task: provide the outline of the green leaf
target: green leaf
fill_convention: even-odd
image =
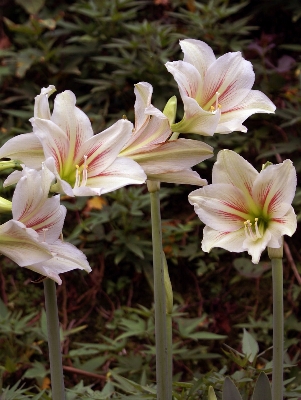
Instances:
[[[16,3],[23,7],[28,14],[36,14],[41,10],[45,3],[45,0],[25,0],[27,1],[21,0],[16,0]]]
[[[0,297],[0,317],[2,318],[6,318],[8,315],[8,310],[5,304]]]
[[[248,333],[246,329],[245,328],[243,332],[242,349],[243,353],[245,354],[250,362],[253,362],[255,358],[259,351],[259,347],[257,342],[249,332]]]
[[[252,398],[252,400],[272,400],[271,388],[269,380],[267,376],[264,372],[261,372],[257,380],[254,390]]]
[[[242,400],[242,397],[241,397],[239,392],[235,385],[229,377],[226,377],[224,382],[223,389],[222,400]]]

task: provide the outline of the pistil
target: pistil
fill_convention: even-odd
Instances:
[[[210,108],[210,110],[213,114],[219,107],[220,110],[221,106],[218,102],[218,100],[220,93],[218,92],[217,91],[215,95],[216,97],[215,102],[215,106],[212,105]]]

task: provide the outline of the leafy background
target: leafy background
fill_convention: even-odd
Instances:
[[[176,84],[164,66],[165,62],[183,58],[177,41],[188,37],[206,41],[219,56],[228,51],[241,51],[253,64],[256,75],[255,89],[263,90],[277,106],[276,115],[255,115],[247,120],[248,132],[202,138],[191,135],[194,139],[205,140],[217,150],[228,148],[239,152],[258,169],[268,160],[275,163],[289,157],[300,174],[301,66],[301,8],[298,0],[207,1],[181,0],[96,0],[92,1],[16,0],[1,0],[0,19],[0,145],[13,136],[32,131],[28,120],[33,114],[34,98],[42,88],[54,83],[58,92],[70,89],[76,94],[78,106],[90,117],[95,134],[125,115],[133,122],[134,84],[145,80],[154,86],[153,104],[161,110],[172,95],[176,94],[181,105]],[[63,342],[64,365],[68,399],[87,398],[143,398],[153,398],[154,366],[152,267],[149,196],[144,186],[124,188],[99,198],[62,199],[68,210],[64,231],[64,238],[83,250],[89,259],[93,272],[88,275],[75,271],[62,275],[63,283],[58,289],[58,295]],[[271,311],[272,307],[271,276],[267,253],[257,267],[253,265],[246,254],[228,253],[219,248],[206,255],[201,251],[202,225],[186,200],[193,187],[164,184],[161,191],[164,245],[175,295],[174,320],[174,374],[176,399],[192,399],[205,398],[209,384],[216,386],[218,396],[225,375],[230,375],[239,387],[244,399],[249,398],[254,379],[262,369],[269,373],[271,356]],[[0,387],[1,399],[49,398],[49,373],[42,283],[31,283],[39,277],[32,272],[18,267],[2,256],[0,274]],[[287,377],[286,396],[297,399],[301,396],[299,361],[301,330],[299,305],[300,293],[300,227],[293,238],[286,238],[284,279],[286,348]],[[214,157],[196,167],[201,176],[210,181]],[[301,191],[298,187],[294,203],[299,222],[301,213]],[[11,189],[2,189],[3,196],[11,196]],[[7,175],[1,172],[1,186]],[[183,112],[180,105],[177,117]]]

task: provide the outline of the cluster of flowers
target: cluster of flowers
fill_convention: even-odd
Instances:
[[[35,98],[34,115],[30,121],[34,131],[13,138],[5,143],[0,150],[0,158],[8,158],[22,162],[23,171],[14,171],[5,181],[5,186],[17,183],[12,202],[13,219],[1,226],[0,251],[21,266],[25,266],[60,283],[59,273],[78,268],[90,271],[89,265],[84,255],[73,246],[60,240],[66,209],[60,203],[60,194],[71,196],[101,195],[129,184],[141,184],[148,180],[204,186],[208,184],[191,167],[214,155],[212,147],[200,141],[178,138],[179,133],[194,133],[202,135],[225,134],[234,131],[246,132],[246,128],[242,124],[246,118],[255,113],[272,113],[276,109],[273,104],[261,91],[251,90],[255,78],[251,63],[243,59],[240,52],[227,53],[217,59],[209,45],[197,40],[188,39],[180,42],[184,55],[184,61],[169,62],[165,65],[177,81],[184,106],[184,118],[175,124],[176,106],[176,97],[171,97],[162,113],[151,104],[152,87],[149,83],[141,82],[135,85],[135,125],[125,119],[121,119],[104,131],[94,136],[89,118],[76,105],[75,95],[69,90],[56,95],[51,115],[48,98],[56,89],[52,85],[41,90],[41,94]],[[215,245],[233,251],[248,251],[257,263],[265,246],[280,247],[282,235],[294,233],[296,223],[291,205],[296,181],[294,169],[290,161],[264,169],[260,174],[240,156],[230,151],[219,153],[213,172],[213,184],[192,192],[189,198],[199,216],[207,225],[204,231],[203,250],[208,251]],[[58,193],[50,198],[49,193]]]

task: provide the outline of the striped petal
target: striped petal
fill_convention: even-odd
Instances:
[[[159,145],[148,146],[147,151],[132,156],[133,159],[141,165],[147,175],[174,172],[184,170],[193,166],[209,158],[213,155],[213,148],[210,146],[200,141],[185,139],[180,139],[172,141],[168,141]]]
[[[185,98],[188,97],[194,98],[199,103],[201,100],[201,96],[203,88],[203,83],[199,72],[192,64],[182,61],[176,61],[172,62],[167,62],[165,65],[167,69],[174,77],[174,78],[178,84],[180,93],[184,103]]]
[[[34,230],[27,228],[22,222],[11,220],[0,226],[0,252],[12,260],[20,266],[25,266],[32,263],[35,263],[52,258],[48,246],[44,243],[40,243],[38,234]]]
[[[61,279],[59,276],[60,273],[64,273],[75,269],[79,269],[87,271],[88,273],[91,272],[91,269],[85,255],[73,245],[69,243],[63,242],[58,240],[49,246],[53,256],[50,260],[45,261],[27,266],[27,268],[32,270],[53,280],[60,284],[62,283]]]
[[[38,137],[33,133],[26,133],[14,137],[6,142],[0,149],[0,158],[8,158],[20,161],[29,167],[37,169],[41,168],[41,165],[45,158],[42,145]]]
[[[224,183],[232,185],[241,190],[244,194],[246,199],[248,199],[250,203],[250,207],[253,207],[252,191],[254,182],[258,175],[259,175],[256,169],[242,157],[233,151],[227,150],[223,150],[218,153],[217,157],[217,161],[214,165],[212,173],[212,184],[220,183],[218,184]]]
[[[123,119],[118,121],[106,130],[94,136],[84,143],[80,151],[78,159],[75,160],[75,164],[82,165],[84,161],[84,156],[87,156],[88,173],[88,177],[91,178],[99,175],[109,167],[116,158],[125,144],[131,136],[133,126],[132,123]]]
[[[75,160],[84,142],[91,138],[93,136],[93,132],[90,120],[85,113],[75,106],[76,102],[76,98],[73,92],[68,90],[57,95],[55,99],[53,113],[51,119],[53,123],[60,127],[67,137],[69,142],[69,150],[73,156]]]
[[[141,184],[145,182],[146,176],[142,168],[134,161],[128,158],[124,157],[119,157],[107,168],[102,172],[97,175],[88,178],[87,182],[86,187],[93,189],[99,188],[101,194],[107,193],[111,191],[115,190],[127,185],[134,184]]]
[[[206,110],[215,105],[216,97],[216,93],[219,93],[218,101],[221,105],[222,113],[226,112],[246,98],[250,91],[254,83],[255,77],[251,63],[245,60],[242,56],[240,52],[231,52],[219,57],[208,69],[205,76],[204,89],[202,95],[201,105]]]
[[[245,239],[245,234],[243,228],[235,231],[218,231],[206,226],[203,231],[202,250],[205,252],[210,252],[212,248],[217,247],[233,252],[241,252],[245,250],[243,243]]]
[[[244,227],[244,221],[249,219],[248,209],[246,203],[245,195],[237,188],[233,186],[225,184],[215,184],[213,185],[209,185],[190,193],[188,197],[190,204],[194,205],[195,212],[203,222],[211,228],[223,232],[232,232],[240,229]]]
[[[275,165],[271,165],[262,170],[254,182],[253,196],[255,200],[263,210],[265,214],[275,218],[284,216],[291,207],[291,204],[295,195],[295,191],[297,182],[296,172],[291,161],[286,159],[283,163]]]
[[[268,99],[268,97],[261,92],[256,90],[251,90],[245,98],[238,104],[234,106],[227,111],[222,110],[221,118],[216,130],[216,133],[228,133],[233,131],[237,131],[246,132],[247,128],[241,124],[247,119],[247,118],[255,113],[274,113],[276,108],[274,104]]]
[[[56,167],[58,171],[62,171],[65,163],[65,161],[70,153],[69,142],[64,131],[58,126],[50,120],[41,119],[37,118],[32,118],[31,122],[33,126],[33,131],[35,135],[39,138],[42,144],[44,152],[45,158],[52,157],[54,158]]]

